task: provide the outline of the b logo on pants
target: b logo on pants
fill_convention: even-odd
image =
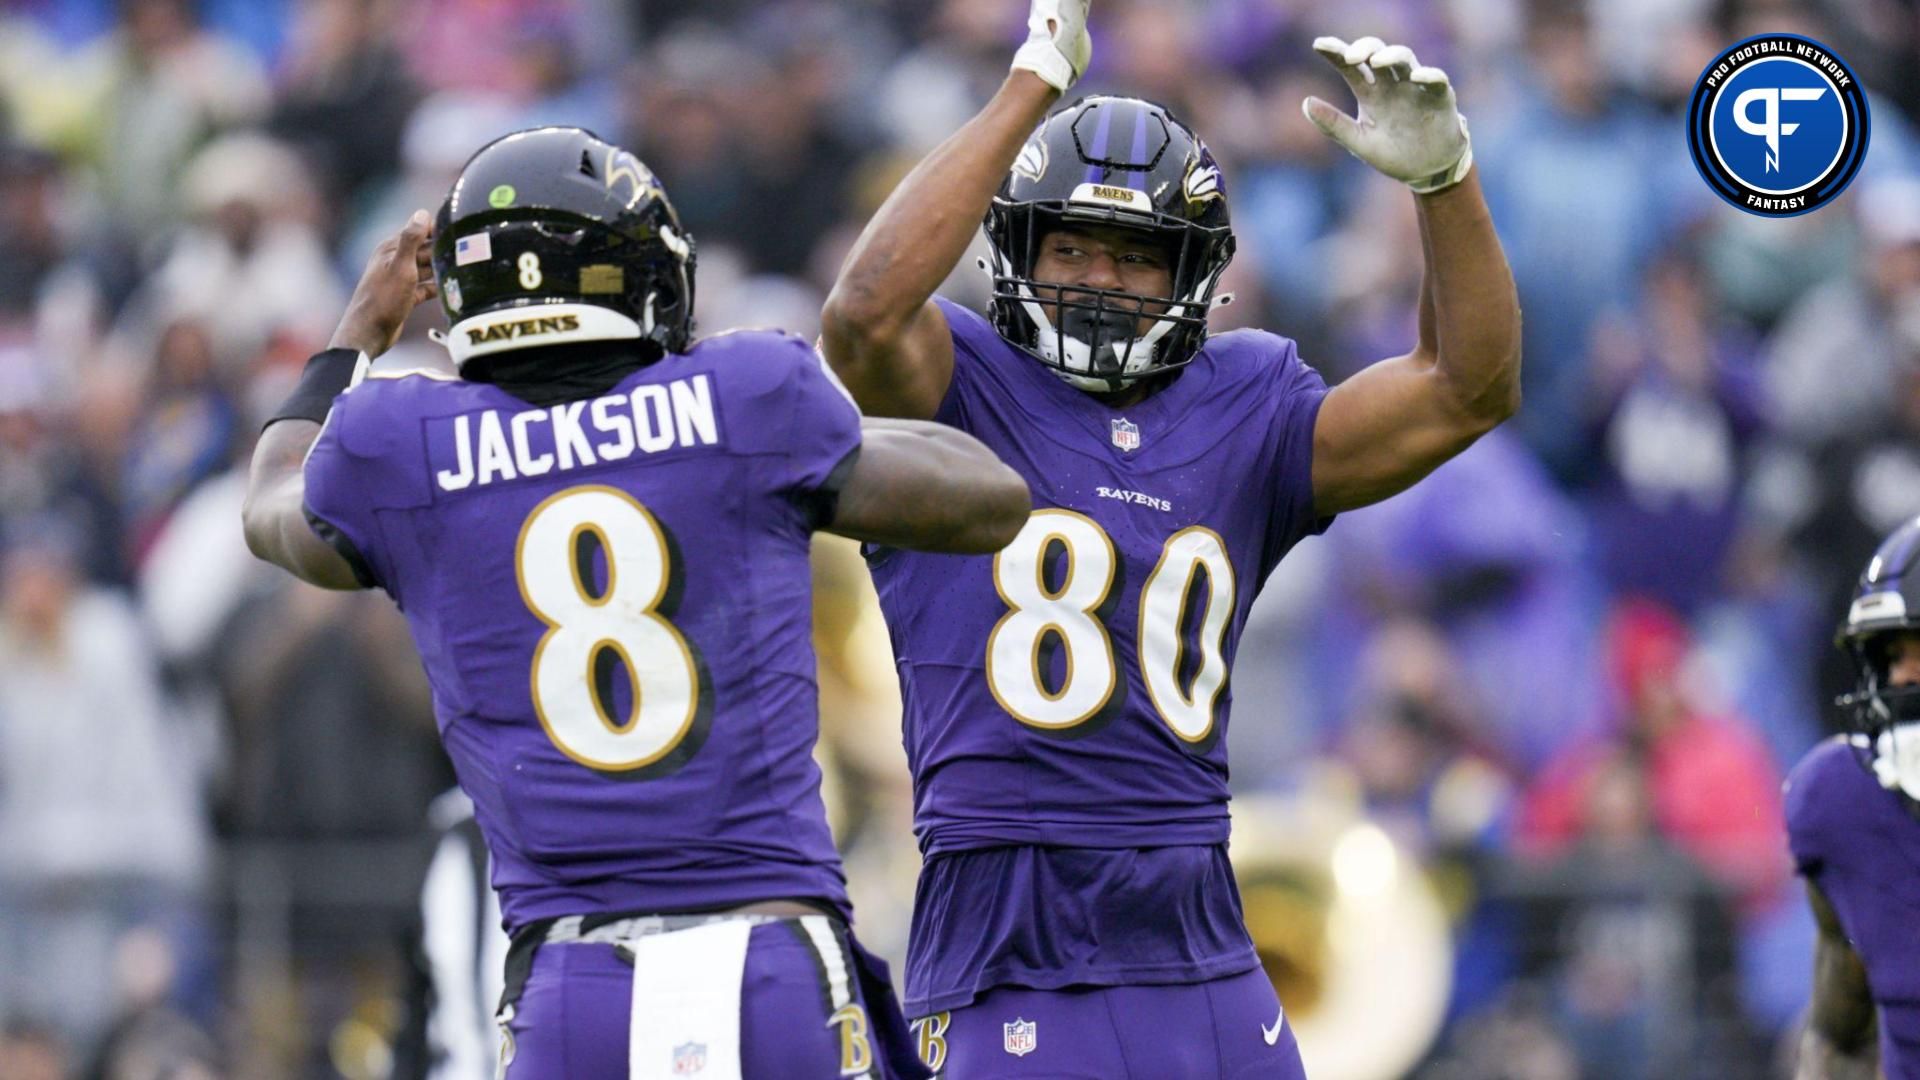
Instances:
[[[943,1067],[947,1054],[947,1045],[945,1037],[951,1022],[951,1012],[945,1011],[913,1021],[911,1026],[916,1037],[918,1055],[928,1068],[937,1072]]]
[[[872,1067],[873,1061],[867,1016],[861,1004],[851,1003],[835,1011],[829,1018],[826,1026],[838,1028],[840,1052],[840,1075],[845,1076],[856,1076],[866,1072]]]

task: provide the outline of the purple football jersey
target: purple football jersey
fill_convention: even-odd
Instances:
[[[1822,742],[1797,765],[1787,780],[1785,806],[1790,845],[1797,868],[1826,895],[1845,933],[1862,960],[1880,1019],[1881,1072],[1891,1080],[1920,1080],[1920,932],[1920,820],[1910,814],[1895,794],[1879,786],[1841,736]]]
[[[1035,511],[1019,537],[995,557],[876,552],[871,567],[894,647],[905,709],[906,747],[915,780],[917,834],[929,859],[916,909],[906,1000],[912,1015],[959,1006],[987,987],[1197,981],[1254,966],[1228,867],[1227,675],[1245,618],[1260,585],[1293,543],[1327,525],[1313,514],[1310,475],[1313,427],[1326,386],[1286,339],[1249,330],[1214,336],[1177,378],[1142,402],[1118,410],[1073,387],[1001,338],[979,314],[942,300],[955,346],[955,373],[936,418],[974,434],[1030,482]],[[1086,862],[1058,848],[1153,849]],[[941,858],[964,852],[967,871],[952,873]],[[1150,893],[1153,903],[1131,905],[1117,898]]]
[[[406,615],[432,688],[440,733],[490,848],[507,928],[570,913],[692,911],[782,897],[821,898],[847,914],[843,876],[826,822],[812,750],[818,730],[808,551],[825,492],[860,445],[860,415],[803,340],[775,333],[738,333],[715,337],[634,372],[602,396],[537,408],[494,386],[416,373],[368,380],[339,398],[305,466],[307,508],[319,531],[340,533],[360,555],[362,577],[390,593]]]

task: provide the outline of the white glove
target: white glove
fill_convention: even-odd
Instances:
[[[1086,28],[1087,14],[1091,0],[1031,0],[1028,41],[1014,54],[1012,69],[1030,71],[1062,93],[1068,90],[1086,70],[1091,58],[1092,44]]]
[[[1316,38],[1312,47],[1338,69],[1357,99],[1357,117],[1347,116],[1334,106],[1312,96],[1303,101],[1304,114],[1320,129],[1356,157],[1388,176],[1408,184],[1418,194],[1430,194],[1454,185],[1466,176],[1473,161],[1465,118],[1458,113],[1455,95],[1444,70],[1419,64],[1413,52],[1405,46],[1386,46],[1379,38],[1366,36],[1350,45],[1335,37]]]

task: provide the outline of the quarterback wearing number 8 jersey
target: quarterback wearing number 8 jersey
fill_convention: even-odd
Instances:
[[[1229,670],[1253,595],[1287,550],[1337,514],[1403,490],[1512,413],[1518,397],[1518,313],[1512,284],[1473,174],[1466,130],[1445,75],[1376,40],[1316,42],[1362,103],[1358,119],[1312,100],[1308,116],[1356,155],[1415,191],[1427,262],[1418,341],[1410,354],[1380,362],[1331,391],[1284,337],[1252,330],[1207,336],[1207,317],[1234,246],[1223,174],[1199,136],[1164,108],[1135,98],[1092,96],[1048,114],[1091,56],[1086,0],[1032,0],[1029,40],[993,101],[904,180],[851,252],[823,315],[823,351],[868,414],[935,419],[975,434],[1030,481],[1035,508],[1015,541],[990,558],[870,548],[870,563],[897,657],[923,862],[909,946],[906,1003],[924,1060],[950,1077],[1297,1078],[1302,1059],[1246,932],[1227,855]],[[934,296],[984,218],[993,303],[985,316]]]
[[[864,420],[806,341],[772,331],[691,339],[693,249],[653,175],[628,153],[577,128],[542,128],[497,139],[468,162],[432,230],[424,212],[375,254],[334,339],[260,438],[244,523],[252,550],[320,586],[384,588],[404,610],[430,682],[442,738],[488,846],[509,946],[500,1016],[504,1080],[634,1080],[694,1075],[718,1080],[924,1077],[882,965],[860,949],[819,791],[809,543],[814,530],[934,550],[992,552],[1014,535],[1029,508],[1024,483],[973,439],[939,425]],[[352,386],[356,362],[389,349],[413,306],[438,292],[452,321],[449,347],[460,374],[376,372]]]

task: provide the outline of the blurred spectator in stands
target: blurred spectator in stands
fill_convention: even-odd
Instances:
[[[514,105],[502,95],[450,89],[427,97],[410,113],[400,143],[400,171],[382,189],[368,194],[363,206],[355,208],[343,224],[344,235],[334,265],[342,275],[358,275],[375,246],[391,232],[391,221],[401,220],[420,207],[436,213],[465,162],[485,144],[513,130]],[[428,304],[422,309],[437,313],[438,304]]]
[[[183,182],[184,196],[195,221],[176,237],[168,254],[117,324],[115,336],[123,357],[145,358],[169,325],[182,318],[196,318],[209,332],[216,372],[224,379],[236,379],[277,334],[289,334],[317,350],[329,336],[345,295],[317,229],[320,206],[306,167],[286,145],[257,134],[231,135],[207,147],[194,160]]]
[[[1750,449],[1762,431],[1761,399],[1752,364],[1753,342],[1723,318],[1691,251],[1676,246],[1647,267],[1636,311],[1596,324],[1590,390],[1584,395],[1589,417],[1587,444],[1598,459],[1594,486],[1582,497],[1594,528],[1598,568],[1611,594],[1643,594],[1689,616],[1722,590],[1722,574],[1738,523]]]
[[[84,212],[89,206],[57,159],[45,152],[0,140],[0,365],[8,369],[7,379],[29,378],[49,401],[69,402],[98,356],[98,341],[112,312],[137,283],[138,261],[120,244],[111,222]]]
[[[91,1046],[116,1009],[112,959],[119,938],[134,926],[153,925],[172,931],[192,924],[206,864],[207,828],[200,793],[203,779],[178,751],[150,652],[131,609],[118,595],[86,586],[75,573],[76,535],[65,523],[43,518],[14,529],[0,564],[0,867],[0,979],[8,984],[0,996],[37,1015],[55,1018],[75,1047]]]
[[[247,598],[229,621],[217,649],[231,730],[232,776],[222,808],[242,917],[235,931],[250,961],[235,974],[246,1047],[261,1060],[240,1071],[277,1075],[294,1072],[328,1040],[285,1030],[287,1008],[314,1032],[353,1031],[357,1047],[377,1034],[358,1014],[370,998],[398,997],[404,959],[397,946],[413,917],[427,854],[420,827],[432,799],[454,782],[431,717],[430,693],[404,621],[383,595],[323,591],[282,576]]]
[[[1492,1002],[1514,970],[1511,913],[1504,905],[1483,903],[1487,878],[1502,848],[1515,787],[1470,692],[1459,682],[1457,663],[1436,628],[1409,617],[1390,622],[1374,640],[1361,670],[1368,698],[1344,726],[1339,752],[1359,782],[1367,814],[1418,860],[1446,910],[1454,941],[1454,975],[1447,1013],[1457,1017]]]
[[[133,560],[137,563],[179,500],[198,483],[226,469],[234,453],[240,421],[236,405],[215,372],[212,345],[205,326],[194,319],[180,319],[163,330],[158,351],[141,396],[141,411],[129,440],[121,496],[131,538]]]
[[[1006,44],[1024,33],[1018,8],[969,0],[940,0],[928,19],[921,40],[896,58],[887,70],[871,106],[891,149],[910,165],[969,120],[983,100],[990,98],[1006,75]]]
[[[1360,672],[1368,697],[1344,727],[1339,750],[1360,781],[1368,815],[1422,860],[1480,843],[1495,830],[1512,790],[1497,745],[1488,739],[1471,694],[1458,680],[1459,665],[1436,628],[1411,617],[1390,621],[1374,638]]]
[[[1800,549],[1815,573],[1824,612],[1843,610],[1851,600],[1854,581],[1851,569],[1871,555],[1878,538],[1920,512],[1920,323],[1915,323],[1908,338],[1903,331],[1885,412],[1862,422],[1808,457],[1814,479],[1808,511],[1797,534]],[[1821,662],[1822,701],[1851,689],[1854,673],[1838,650],[1820,649],[1810,654]]]
[[[214,134],[255,120],[266,114],[271,91],[260,61],[246,48],[203,27],[197,19],[193,0],[124,0],[117,30],[88,47],[75,61],[75,89],[92,104],[83,129],[72,136],[97,165],[100,191],[119,223],[148,238],[162,232],[177,214],[181,171],[198,147]]]
[[[1102,40],[1104,48],[1088,78],[1102,91],[1141,97],[1160,103],[1203,132],[1209,131],[1201,104],[1208,94],[1205,84],[1221,76],[1219,68],[1198,62],[1196,35],[1200,27],[1191,10],[1175,5],[1119,0],[1101,12],[1107,21]]]
[[[1327,240],[1325,261],[1302,260],[1319,283],[1309,287],[1321,295],[1329,351],[1320,362],[1330,382],[1336,382],[1385,357],[1405,354],[1417,340],[1417,313],[1422,267],[1398,255],[1422,243],[1414,206],[1398,184],[1377,175],[1361,175],[1349,170],[1327,179],[1340,187],[1351,204],[1337,230]]]
[[[737,242],[755,271],[798,277],[807,274],[815,246],[847,209],[850,183],[866,148],[838,119],[837,106],[850,70],[858,59],[848,38],[856,29],[845,10],[791,1],[773,5],[752,21],[752,50],[762,61],[745,72],[732,121],[742,172],[741,204],[721,233]],[[684,191],[663,173],[670,191]]]
[[[601,75],[637,54],[632,29],[664,6],[657,0],[644,4],[623,5],[597,0],[459,0],[383,0],[394,4],[402,52],[418,82],[429,91],[451,89],[502,94],[520,101],[541,97],[540,70],[520,64],[522,50],[530,43],[526,35],[560,33],[570,39],[572,56],[579,70]],[[719,18],[717,0],[700,0],[686,8],[708,18]],[[614,131],[599,132],[613,138]]]
[[[1336,276],[1325,272],[1329,261],[1337,264],[1343,248],[1331,240],[1351,205],[1370,200],[1374,187],[1346,154],[1298,114],[1298,102],[1311,94],[1332,101],[1345,89],[1314,67],[1288,67],[1272,73],[1258,88],[1243,151],[1246,157],[1231,176],[1234,224],[1243,249],[1236,259],[1258,274],[1266,295],[1266,325],[1299,342],[1301,353],[1333,378],[1379,357],[1350,355],[1349,342],[1336,339],[1328,325],[1341,323],[1343,315],[1327,310],[1341,292]],[[1383,305],[1397,304],[1398,296],[1382,300]]]
[[[116,1025],[96,1057],[87,1076],[101,1080],[217,1080],[226,1074],[221,1067],[222,1055],[207,1033],[171,1009],[155,1008],[130,1014]]]
[[[0,1028],[0,1075],[13,1080],[64,1080],[69,1075],[67,1066],[69,1051],[57,1031],[50,1025],[23,1018],[6,1020]],[[0,996],[0,1007],[4,1007],[6,1001]]]
[[[657,173],[673,195],[674,206],[688,232],[700,243],[703,263],[713,246],[729,244],[747,256],[755,237],[739,224],[751,196],[745,175],[736,116],[750,107],[743,87],[768,85],[771,75],[767,61],[730,38],[722,27],[697,23],[684,26],[660,40],[633,66],[637,115],[630,116],[629,146]]]
[[[36,413],[43,435],[39,458],[45,483],[43,500],[37,505],[17,508],[23,512],[51,511],[70,523],[78,537],[71,555],[85,578],[96,583],[122,585],[131,580],[131,550],[121,490],[133,425],[139,411],[144,374],[115,366],[94,369],[73,400],[54,406],[43,403]]]
[[[1314,676],[1300,694],[1332,687],[1331,718],[1350,715],[1363,688],[1354,662],[1388,615],[1415,612],[1439,628],[1458,661],[1462,683],[1486,708],[1490,740],[1524,772],[1561,747],[1591,710],[1593,676],[1589,648],[1590,586],[1582,555],[1582,522],[1515,438],[1496,430],[1444,465],[1416,487],[1380,504],[1344,516],[1326,538],[1336,551],[1336,583],[1313,640]]]
[[[398,168],[402,134],[419,99],[393,35],[398,12],[391,0],[302,0],[296,6],[287,56],[279,73],[280,88],[268,128],[300,150],[333,206],[349,206]]]
[[[1617,718],[1556,756],[1538,775],[1525,798],[1517,825],[1522,850],[1536,856],[1559,852],[1605,823],[1593,820],[1595,812],[1619,809],[1619,791],[1595,790],[1622,779],[1617,770],[1624,761],[1643,774],[1650,825],[1664,839],[1700,862],[1720,885],[1750,909],[1766,904],[1785,881],[1789,870],[1780,840],[1784,826],[1780,789],[1783,777],[1760,739],[1741,718],[1706,712],[1685,675],[1693,641],[1685,624],[1670,610],[1642,598],[1618,604],[1606,630],[1606,651]]]
[[[1529,83],[1508,114],[1474,114],[1476,157],[1525,308],[1525,407],[1517,417],[1518,431],[1558,479],[1584,481],[1590,465],[1580,423],[1586,350],[1593,321],[1607,308],[1631,303],[1636,268],[1667,228],[1657,169],[1673,153],[1671,132],[1618,93],[1592,40],[1584,0],[1542,0],[1527,6],[1526,49],[1532,64],[1510,69],[1510,75]]]
[[[580,44],[579,20],[550,9],[528,13],[515,25],[511,70],[505,75],[505,85],[515,88],[520,110],[508,130],[547,125],[577,125],[611,137],[619,130],[620,110],[614,83],[588,68]]]
[[[428,687],[405,627],[382,598],[363,593],[332,593],[289,582],[249,598],[230,623],[222,650],[236,750],[235,826],[247,836],[294,840],[416,835],[431,800],[451,783],[432,721]],[[403,899],[412,885],[395,883]]]
[[[1413,1074],[1413,1080],[1578,1080],[1582,1075],[1578,1060],[1538,988],[1528,983],[1510,988],[1494,1006],[1474,1014],[1452,1031],[1434,1057]]]
[[[1535,972],[1551,986],[1560,1029],[1573,1041],[1585,1076],[1615,1080],[1676,1080],[1758,1075],[1752,1040],[1740,1029],[1728,990],[1734,940],[1720,887],[1660,820],[1659,765],[1646,758],[1643,745],[1610,745],[1588,760],[1589,770],[1576,792],[1578,826],[1557,856],[1522,873],[1537,896],[1527,937],[1547,951],[1535,955]]]
[[[1852,195],[1855,220],[1866,245],[1854,272],[1835,277],[1806,293],[1786,314],[1772,340],[1767,363],[1769,389],[1786,435],[1813,447],[1844,438],[1864,427],[1876,426],[1894,411],[1900,364],[1920,343],[1920,178],[1880,181]]]

